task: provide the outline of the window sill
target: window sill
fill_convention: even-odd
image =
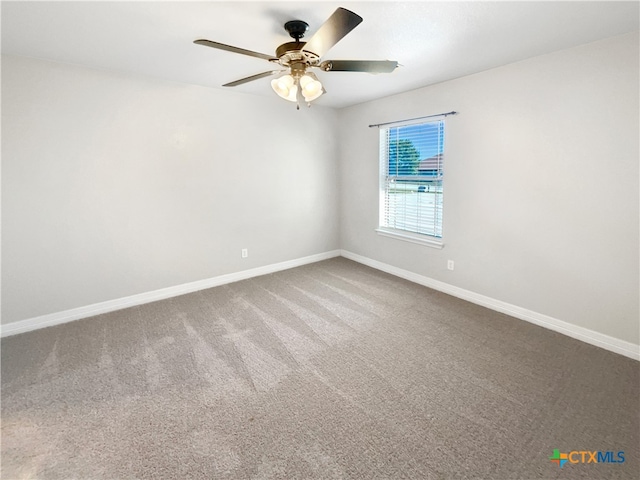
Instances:
[[[380,235],[408,242],[427,246],[432,248],[441,249],[445,246],[444,245],[441,240],[434,237],[429,237],[429,236],[396,230],[383,228],[377,228],[375,231]]]

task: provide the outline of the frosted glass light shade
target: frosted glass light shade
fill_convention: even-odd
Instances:
[[[316,78],[314,74],[310,73],[307,73],[300,78],[300,85],[305,101],[310,102],[316,99],[323,94],[323,87],[320,81]]]
[[[297,95],[297,90],[298,88],[292,76],[287,74],[281,77],[275,79],[271,81],[271,85],[274,91],[282,98],[289,101],[295,102]]]

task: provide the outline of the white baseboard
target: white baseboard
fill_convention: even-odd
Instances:
[[[437,280],[383,263],[342,249],[341,256],[346,258],[419,284],[517,318],[557,332],[587,343],[625,356],[640,361],[640,345],[634,344],[545,315],[445,283]]]
[[[339,256],[344,257],[371,267],[491,309],[540,326],[636,360],[640,360],[640,346],[618,339],[539,313],[470,291],[344,250],[335,250],[318,254],[189,283],[95,304],[27,319],[0,326],[0,336],[4,337],[68,322],[193,292],[312,263]]]
[[[340,250],[331,251],[260,267],[166,288],[72,309],[5,324],[0,326],[0,336],[4,337],[64,323],[101,314],[189,293],[263,275],[304,265],[340,256]]]

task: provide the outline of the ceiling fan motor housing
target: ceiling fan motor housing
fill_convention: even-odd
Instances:
[[[276,50],[276,56],[278,59],[278,63],[283,66],[288,66],[297,62],[302,62],[309,66],[317,66],[319,63],[320,57],[315,53],[303,50],[306,42],[289,42],[279,46]]]

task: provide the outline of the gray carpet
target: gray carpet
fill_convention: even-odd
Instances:
[[[639,478],[640,363],[338,257],[323,262],[12,337],[2,339],[2,479],[82,479],[283,479],[384,478],[430,479]],[[562,468],[548,460],[554,450],[624,451],[625,463],[565,464]]]

